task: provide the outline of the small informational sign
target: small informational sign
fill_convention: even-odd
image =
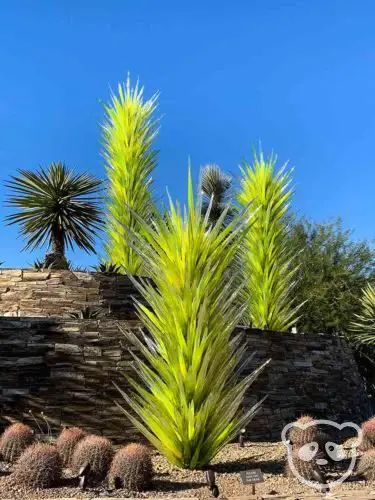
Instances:
[[[264,482],[263,474],[262,473],[261,469],[251,469],[253,470],[249,470],[241,471],[240,476],[241,474],[241,479],[243,484],[254,484]]]

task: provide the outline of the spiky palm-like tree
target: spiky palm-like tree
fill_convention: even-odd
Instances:
[[[210,208],[209,221],[214,224],[220,217],[223,212],[227,209],[227,216],[224,223],[228,223],[233,213],[233,208],[226,209],[231,202],[232,189],[232,178],[223,172],[218,165],[212,164],[207,164],[201,170],[199,184],[199,190],[203,200],[202,205],[202,215],[204,216]]]
[[[105,106],[105,120],[102,126],[102,136],[108,181],[107,214],[107,242],[105,246],[108,260],[134,275],[143,274],[142,261],[134,250],[128,234],[124,228],[130,229],[131,233],[137,234],[143,229],[132,212],[136,213],[148,222],[156,209],[152,201],[151,176],[156,163],[157,152],[153,147],[153,143],[158,131],[158,121],[153,118],[157,105],[158,94],[154,94],[150,99],[145,100],[143,94],[143,88],[139,88],[137,84],[133,89],[128,78],[126,85],[118,85],[118,95],[113,94],[109,105]]]
[[[133,412],[123,409],[128,418],[169,461],[179,467],[194,469],[208,464],[221,448],[238,434],[239,430],[250,421],[260,406],[260,402],[244,413],[239,412],[245,391],[263,368],[265,364],[243,379],[239,379],[243,365],[247,363],[246,346],[232,331],[242,313],[235,304],[239,290],[234,290],[225,272],[233,259],[244,229],[242,221],[239,217],[223,228],[226,210],[214,225],[209,222],[209,213],[202,219],[200,202],[194,203],[192,182],[189,174],[188,209],[183,211],[171,201],[169,213],[150,224],[135,215],[143,230],[145,241],[135,240],[153,283],[145,279],[133,279],[134,284],[141,293],[147,304],[136,302],[138,314],[150,334],[145,344],[130,331],[126,334],[141,351],[144,361],[135,356],[137,376],[141,377],[141,382],[130,380],[135,392],[131,396],[123,391],[123,396]]]
[[[361,306],[362,310],[361,314],[356,314],[354,319],[350,325],[350,338],[354,345],[359,348],[368,346],[372,348],[375,344],[375,287],[369,283],[363,291],[363,294],[361,298]]]
[[[295,275],[297,269],[293,261],[293,251],[289,248],[287,234],[287,216],[292,192],[290,188],[291,172],[286,170],[286,164],[279,171],[275,171],[277,157],[273,154],[266,160],[261,152],[259,156],[254,153],[254,160],[252,165],[245,163],[241,169],[242,174],[240,190],[237,199],[240,205],[244,207],[250,204],[255,215],[254,219],[244,241],[244,250],[242,254],[241,265],[247,279],[247,283],[244,289],[244,300],[247,305],[246,321],[256,328],[267,328],[277,330],[286,330],[296,322],[298,307],[293,306],[293,291]]]
[[[66,267],[65,248],[73,248],[74,244],[87,252],[95,252],[94,245],[94,237],[102,226],[100,204],[100,198],[98,194],[101,184],[100,180],[86,173],[81,174],[68,169],[61,161],[50,165],[47,169],[41,168],[37,171],[21,170],[5,184],[12,191],[7,200],[8,206],[19,209],[16,213],[6,216],[7,225],[18,224],[20,227],[20,233],[26,241],[25,249],[34,249],[47,244],[52,253],[46,255],[46,267],[55,262],[57,266]]]

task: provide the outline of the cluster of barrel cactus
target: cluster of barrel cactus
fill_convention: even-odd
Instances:
[[[122,488],[132,491],[143,491],[149,487],[152,479],[153,471],[150,450],[146,446],[134,443],[126,446],[115,452],[111,442],[105,437],[93,435],[87,435],[85,431],[78,427],[64,428],[54,444],[35,443],[35,436],[33,430],[27,425],[19,423],[9,426],[0,437],[0,459],[14,464],[10,479],[15,484],[23,488],[40,489],[58,486],[61,482],[63,467],[71,469],[86,486],[95,486],[107,478],[115,488]]]

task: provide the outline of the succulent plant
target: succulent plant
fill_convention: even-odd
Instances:
[[[117,487],[119,486],[131,491],[144,491],[149,487],[152,479],[153,470],[150,451],[148,447],[140,444],[133,443],[126,446],[119,450],[115,455],[109,473],[109,481]]]
[[[72,265],[71,261],[64,258],[61,262],[61,260],[56,260],[48,254],[43,260],[37,259],[32,262],[31,267],[32,268],[38,271],[49,270],[53,269],[64,270],[70,270]]]
[[[297,419],[294,426],[290,429],[289,434],[289,439],[292,445],[301,446],[315,440],[315,438],[318,432],[318,428],[311,416],[306,415]],[[305,425],[308,424],[312,424],[305,429],[301,429],[298,425]]]
[[[62,473],[62,461],[56,447],[48,444],[42,444],[38,443],[27,448],[20,457],[15,466],[14,471],[11,476],[12,481],[18,485],[35,489],[40,488],[48,488],[58,485],[61,479]]]
[[[56,442],[56,446],[64,465],[68,467],[71,465],[71,462],[75,448],[80,441],[86,437],[86,433],[81,428],[77,427],[73,427],[71,428],[64,428],[61,432]]]
[[[362,430],[363,436],[362,441],[359,447],[361,451],[366,451],[375,448],[375,417],[372,417],[362,424],[361,428]]]
[[[106,476],[110,467],[114,452],[111,443],[107,438],[99,436],[90,435],[79,441],[75,448],[72,459],[72,468],[78,475],[82,469],[89,465],[90,475],[90,481],[94,483],[101,482]]]
[[[69,317],[71,318],[78,319],[100,319],[104,314],[102,310],[100,308],[87,306],[77,312],[73,312],[69,313]]]
[[[329,436],[325,432],[321,431],[315,421],[311,416],[306,415],[299,418],[295,423],[296,425],[290,429],[288,437],[292,445],[297,447],[302,446],[308,443],[315,442],[319,443],[319,452],[327,458],[326,455],[325,445],[329,440]],[[303,425],[312,424],[302,430],[298,425],[298,424]]]
[[[102,262],[95,266],[93,266],[94,271],[104,273],[109,275],[112,274],[120,274],[121,272],[121,268],[120,266],[116,264],[111,262],[105,261],[106,262]]]
[[[0,439],[0,455],[5,461],[14,462],[18,459],[23,452],[34,440],[34,432],[29,426],[21,423],[15,423],[6,428]]]
[[[371,449],[365,452],[364,452],[359,461],[356,471],[357,474],[364,477],[367,481],[371,481],[375,480],[375,449]]]
[[[292,461],[294,468],[298,472],[300,476],[307,480],[317,482],[324,484],[325,482],[324,476],[319,466],[316,461],[316,456],[310,460],[304,460],[301,458],[299,453],[301,449],[301,447],[294,446],[290,457]],[[285,471],[287,476],[291,478],[296,477],[294,472],[290,466],[289,459],[286,463]]]

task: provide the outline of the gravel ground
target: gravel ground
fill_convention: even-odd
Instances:
[[[187,497],[212,498],[205,481],[204,472],[182,470],[172,466],[160,455],[155,452],[153,459],[155,474],[152,489],[146,493],[136,495],[125,490],[108,490],[105,486],[81,491],[76,486],[75,479],[69,475],[69,471],[65,471],[63,487],[37,491],[25,491],[16,486],[12,486],[10,480],[11,466],[0,461],[0,499],[72,498],[87,499],[101,496],[112,497],[132,497],[137,496],[142,498],[167,496],[172,497]],[[285,449],[282,443],[246,443],[244,449],[235,444],[228,445],[220,452],[212,466],[216,474],[216,480],[220,493],[220,497],[237,497],[251,495],[251,486],[243,485],[240,479],[240,471],[259,467],[263,472],[265,481],[256,486],[257,495],[272,494],[288,494],[315,493],[312,489],[299,483],[296,479],[290,479],[284,476],[285,456]],[[366,485],[365,481],[355,480],[348,481],[334,489],[334,493],[342,492],[350,490],[359,490],[372,485]],[[332,477],[338,472],[330,471]]]

